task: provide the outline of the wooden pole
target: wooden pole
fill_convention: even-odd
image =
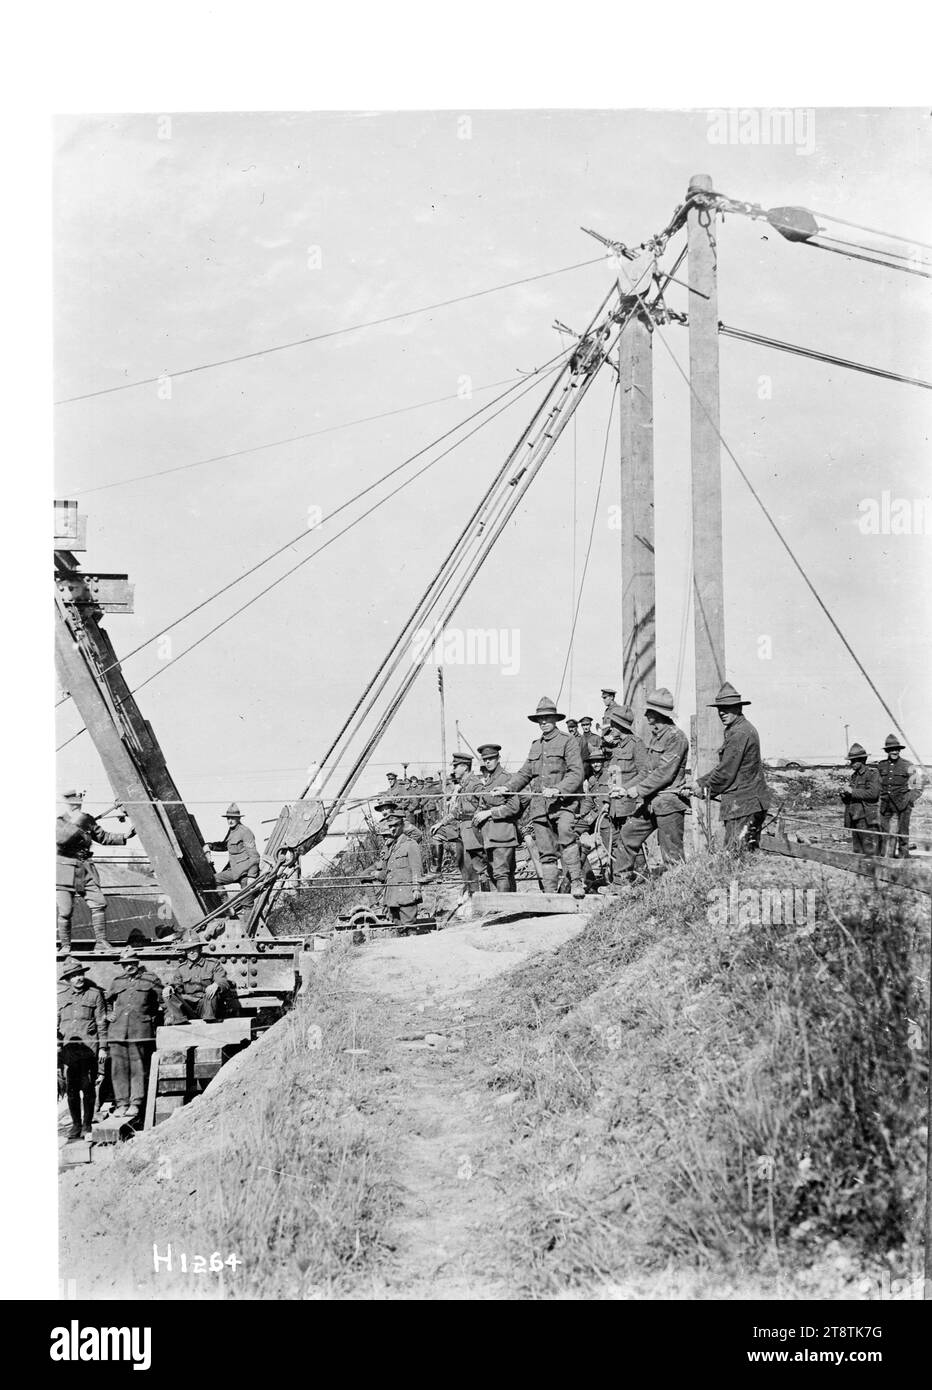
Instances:
[[[447,759],[445,709],[445,696],[443,668],[438,666],[437,671],[440,705],[441,759],[441,787],[443,811],[444,817],[447,812]]]
[[[654,495],[652,363],[652,327],[647,313],[636,309],[619,337],[621,504],[622,622],[622,666],[624,702],[634,708],[637,732],[643,734],[642,721],[647,696],[656,686]]]
[[[719,426],[719,382],[717,260],[714,209],[693,205],[687,217],[689,287],[695,291],[689,302],[690,414],[695,660],[697,755],[693,775],[702,775],[715,766],[722,741],[722,727],[716,710],[708,707],[725,679],[721,463]],[[707,175],[696,175],[690,182],[689,193],[712,191],[712,179]]]

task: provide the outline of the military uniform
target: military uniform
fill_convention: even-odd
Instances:
[[[77,825],[67,816],[58,817],[56,823],[56,894],[57,922],[60,948],[67,953],[71,948],[71,922],[75,895],[83,898],[89,910],[93,932],[98,945],[106,947],[106,900],[101,888],[98,870],[93,861],[93,844],[120,846],[128,842],[131,835],[104,831],[93,817],[85,813],[86,825]]]
[[[649,770],[651,761],[644,743],[632,730],[633,712],[623,708],[618,713],[618,719],[626,721],[628,727],[619,722],[615,723],[613,730],[616,741],[604,768],[602,781],[608,784],[609,811],[602,825],[603,842],[611,856],[613,878],[621,878],[628,870],[628,857],[623,847],[622,836],[624,826],[637,809],[638,803],[634,798],[618,795],[618,790],[640,785],[642,779]],[[646,868],[646,860],[642,848],[636,852],[633,867],[643,872]]]
[[[260,860],[253,832],[239,820],[230,826],[223,840],[216,842],[209,842],[207,847],[213,852],[225,852],[228,857],[228,862],[222,871],[216,874],[217,885],[237,884],[242,887],[246,887],[249,881],[256,878],[259,874]]]
[[[575,823],[579,796],[583,787],[583,768],[578,739],[554,729],[551,733],[534,740],[525,763],[507,784],[510,791],[519,792],[527,788],[531,791],[529,819],[541,861],[544,891],[555,892],[559,884],[558,855],[577,895],[584,891],[580,851]],[[539,722],[541,718],[561,719],[551,701],[543,699],[531,722]],[[543,788],[557,789],[558,796],[544,797]]]
[[[878,806],[881,793],[881,776],[877,766],[867,765],[865,751],[855,744],[849,752],[849,759],[853,761],[851,778],[846,790],[841,794],[845,802],[844,826],[852,831],[852,849],[857,853],[872,856],[879,852],[878,836],[875,832],[879,830]]]
[[[123,969],[114,978],[107,993],[109,1012],[108,1029],[112,1084],[117,1108],[141,1109],[144,1100],[149,1067],[161,1005],[162,984],[159,978],[145,970],[135,974]]]
[[[638,855],[649,836],[656,829],[662,859],[665,867],[684,859],[683,838],[687,802],[677,789],[684,785],[689,748],[687,736],[672,723],[666,721],[652,725],[652,735],[646,747],[648,771],[635,783],[639,799],[636,809],[626,818],[621,831],[615,878],[633,873]],[[665,715],[668,721],[672,715],[673,699],[668,690],[662,689],[651,693],[646,708]]]
[[[887,835],[882,841],[882,853],[892,857],[907,857],[909,852],[909,834],[912,809],[921,794],[921,786],[917,787],[916,769],[909,761],[901,757],[894,759],[887,757],[876,765],[880,777],[879,826]],[[892,734],[885,741],[885,748],[900,750],[901,746]]]
[[[758,731],[743,715],[742,708],[750,701],[743,701],[733,687],[726,682],[714,703],[718,709],[735,709],[739,716],[725,728],[724,739],[716,768],[696,780],[697,788],[719,799],[722,819],[725,825],[725,846],[745,845],[749,850],[758,848],[760,833],[771,799],[764,777]]]
[[[515,867],[518,842],[517,822],[521,809],[521,800],[516,794],[504,800],[490,796],[494,787],[507,787],[511,778],[500,765],[492,774],[482,773],[476,779],[481,788],[476,795],[477,809],[490,812],[489,818],[483,822],[476,833],[480,834],[484,853],[484,871],[498,892],[516,892]]]
[[[222,964],[218,961],[202,957],[194,961],[184,959],[173,973],[170,982],[173,992],[166,1005],[166,1023],[182,1023],[193,1018],[213,1022],[232,1015],[236,1009],[235,993]],[[220,986],[215,994],[208,998],[207,989],[214,984]]]
[[[416,841],[403,831],[388,843],[374,875],[385,884],[384,900],[393,921],[409,924],[417,919],[417,906],[422,897],[420,887],[422,872],[422,863],[420,849]]]
[[[59,981],[57,1005],[57,1032],[59,1049],[65,1074],[66,1093],[72,1125],[71,1137],[77,1137],[80,1130],[89,1131],[93,1120],[98,1067],[99,1047],[108,1045],[108,1020],[104,993],[95,983],[89,982],[82,988],[75,988],[70,978],[63,978]],[[83,967],[74,973],[85,974]],[[77,962],[71,962],[72,967],[77,967]]]

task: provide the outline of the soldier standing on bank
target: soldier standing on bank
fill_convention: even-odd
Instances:
[[[482,789],[476,797],[480,807],[473,816],[473,827],[481,835],[486,861],[486,873],[497,891],[512,893],[516,891],[515,868],[518,842],[517,822],[521,809],[521,801],[517,795],[508,797],[505,801],[492,795],[493,789],[506,787],[511,780],[500,764],[501,745],[486,743],[479,746],[478,751],[482,760],[480,781]]]
[[[530,821],[541,862],[544,892],[554,892],[558,888],[560,876],[558,855],[570,880],[572,895],[578,899],[585,896],[580,853],[575,823],[579,797],[583,787],[583,768],[578,740],[558,730],[557,725],[564,717],[550,698],[544,696],[528,719],[539,726],[540,736],[533,741],[525,764],[503,787],[492,794],[519,792],[529,787],[532,793],[530,805]]]
[[[228,854],[228,862],[220,872],[215,875],[216,885],[236,884],[243,889],[258,876],[260,864],[254,833],[242,822],[242,813],[236,803],[231,803],[224,815],[229,827],[223,840],[204,844],[205,851]]]
[[[759,848],[760,834],[771,799],[764,777],[758,732],[743,714],[743,709],[752,702],[742,699],[731,683],[725,682],[711,706],[716,708],[725,731],[723,743],[716,768],[696,780],[697,789],[719,799],[725,828],[725,846],[755,850]]]
[[[881,792],[881,776],[877,767],[868,765],[868,753],[859,743],[853,743],[847,756],[852,768],[852,774],[847,788],[838,793],[845,804],[844,826],[852,831],[852,845],[854,852],[870,856],[878,854],[878,842],[879,818],[878,805]]]
[[[112,1116],[131,1123],[138,1118],[144,1104],[150,1060],[154,1050],[162,993],[162,981],[144,969],[140,957],[132,948],[126,948],[119,954],[120,971],[114,978],[106,995],[110,1011],[108,1033],[111,1064],[111,1075],[115,1104]]]
[[[106,934],[106,899],[101,888],[98,870],[93,860],[93,844],[113,846],[124,845],[137,834],[133,827],[125,833],[103,831],[94,815],[82,811],[83,793],[70,789],[62,796],[69,810],[56,820],[56,899],[59,948],[67,954],[71,949],[71,923],[75,895],[83,898],[89,910],[96,951],[109,950]]]
[[[65,1075],[65,1084],[71,1123],[67,1138],[73,1140],[91,1136],[99,1063],[106,1059],[108,1047],[108,1022],[104,992],[87,975],[87,967],[73,957],[69,957],[63,962],[58,989],[57,1029],[58,1044]]]
[[[882,841],[881,852],[890,857],[908,857],[911,811],[921,795],[921,781],[917,787],[917,769],[907,760],[900,756],[904,746],[893,733],[884,740],[885,759],[876,764],[880,777],[879,823],[886,836]]]
[[[416,921],[418,905],[422,900],[421,883],[423,871],[420,849],[416,841],[404,832],[404,819],[399,810],[386,815],[387,828],[382,857],[377,868],[363,878],[385,884],[384,902],[394,923],[409,925]]]
[[[622,848],[622,832],[627,821],[637,810],[638,802],[633,796],[621,794],[621,789],[636,787],[649,770],[650,762],[645,744],[634,732],[634,710],[629,706],[615,706],[609,716],[609,721],[615,740],[610,757],[605,766],[604,776],[609,785],[610,793],[608,814],[603,825],[603,836],[611,853],[613,878],[624,879],[628,858]],[[640,873],[646,873],[646,859],[642,848],[635,857],[634,868]]]
[[[458,752],[453,754],[451,776],[454,786],[446,818],[435,825],[433,837],[451,846],[466,890],[472,895],[480,885],[480,874],[485,874],[485,855],[482,842],[472,824],[472,817],[480,807],[475,795],[482,789],[482,782],[472,771],[472,758],[469,754]]]
[[[633,877],[638,855],[649,836],[656,828],[664,869],[684,859],[683,836],[687,801],[683,792],[689,747],[687,737],[674,723],[674,699],[669,689],[659,688],[650,694],[645,705],[645,718],[651,727],[651,738],[647,746],[648,770],[634,784],[619,789],[619,795],[636,802],[636,809],[626,820],[621,831],[616,882]]]

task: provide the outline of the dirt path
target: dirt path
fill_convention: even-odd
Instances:
[[[375,996],[385,1001],[394,1038],[393,1081],[384,1098],[394,1111],[393,1129],[399,1140],[397,1167],[403,1207],[394,1225],[395,1259],[393,1270],[371,1290],[374,1297],[425,1299],[474,1299],[507,1297],[509,1291],[486,1274],[490,1264],[483,1256],[503,1224],[505,1198],[503,1181],[485,1165],[486,1131],[496,1109],[510,1098],[492,1098],[464,1052],[474,989],[540,951],[553,950],[583,929],[586,918],[568,914],[500,924],[467,923],[430,936],[386,941],[369,947],[352,970],[352,983],[361,1000]]]

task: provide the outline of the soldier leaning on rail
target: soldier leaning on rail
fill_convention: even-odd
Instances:
[[[648,770],[632,785],[619,789],[619,794],[637,802],[636,809],[625,822],[621,832],[615,881],[633,878],[638,855],[649,836],[656,828],[664,869],[684,858],[683,840],[685,815],[688,802],[683,791],[688,753],[688,738],[673,722],[674,701],[671,692],[664,687],[650,693],[645,706],[645,718],[651,727],[651,738],[647,746]]]
[[[763,774],[759,736],[756,729],[744,716],[743,709],[752,702],[743,699],[730,683],[725,681],[711,707],[716,708],[725,730],[724,739],[716,768],[696,780],[697,789],[719,799],[725,828],[725,846],[755,850],[759,847],[760,834],[771,799]]]
[[[540,726],[540,737],[532,742],[527,759],[521,769],[495,795],[519,792],[529,787],[532,792],[529,821],[540,856],[544,892],[554,892],[558,888],[560,876],[558,854],[569,878],[573,897],[585,897],[580,850],[575,824],[579,795],[583,786],[583,767],[578,740],[558,730],[556,725],[564,718],[551,699],[544,696],[528,719]]]
[[[481,789],[476,796],[478,807],[473,817],[473,827],[481,835],[485,860],[485,872],[498,892],[516,892],[515,868],[518,843],[517,822],[521,809],[520,797],[514,795],[503,801],[492,794],[495,788],[505,788],[511,780],[500,764],[501,745],[485,742],[477,748],[483,763],[479,779]]]
[[[844,826],[852,831],[852,847],[855,853],[873,856],[879,852],[878,836],[879,824],[878,804],[881,792],[881,777],[878,768],[867,765],[868,754],[860,744],[854,743],[849,750],[847,757],[852,766],[852,774],[847,788],[839,793],[845,804]]]
[[[908,857],[911,810],[921,796],[924,777],[922,770],[900,756],[904,745],[891,733],[884,741],[885,758],[876,764],[880,777],[879,823],[886,836],[882,843],[881,852],[890,857]]]
[[[184,953],[184,958],[170,978],[162,993],[165,1006],[167,1024],[182,1024],[196,1018],[206,1022],[215,1022],[237,1014],[238,1002],[235,990],[221,962],[203,958],[203,941],[193,932],[187,932],[177,944]]]
[[[384,835],[384,851],[378,866],[370,873],[362,876],[364,880],[379,881],[385,884],[384,902],[393,921],[403,924],[412,924],[416,921],[418,905],[422,900],[421,885],[423,870],[420,849],[416,841],[404,832],[404,819],[399,810],[386,815],[387,826],[379,829]]]
[[[67,1137],[72,1140],[90,1136],[95,1108],[95,1096],[99,1062],[106,1058],[108,1045],[108,1019],[104,992],[88,978],[87,967],[72,956],[63,962],[58,989],[57,1028],[59,1052],[65,1075],[65,1084],[71,1124]]]
[[[242,822],[242,813],[236,803],[231,803],[224,815],[228,823],[227,833],[222,841],[204,843],[205,851],[227,853],[228,861],[223,870],[215,875],[215,880],[218,885],[236,884],[242,888],[258,876],[260,864],[254,833]]]
[[[56,899],[59,948],[67,954],[71,949],[71,924],[75,895],[83,898],[89,910],[96,951],[109,950],[106,934],[106,899],[101,888],[98,871],[93,861],[93,844],[115,846],[124,845],[137,833],[133,827],[125,833],[103,831],[94,816],[81,810],[84,794],[72,789],[64,793],[63,799],[68,807],[68,813],[56,819]]]
[[[109,1010],[108,1038],[115,1106],[112,1115],[130,1122],[138,1118],[144,1103],[150,1058],[154,1049],[163,989],[161,980],[144,969],[140,958],[132,948],[126,948],[119,954],[120,969],[107,991]]]

